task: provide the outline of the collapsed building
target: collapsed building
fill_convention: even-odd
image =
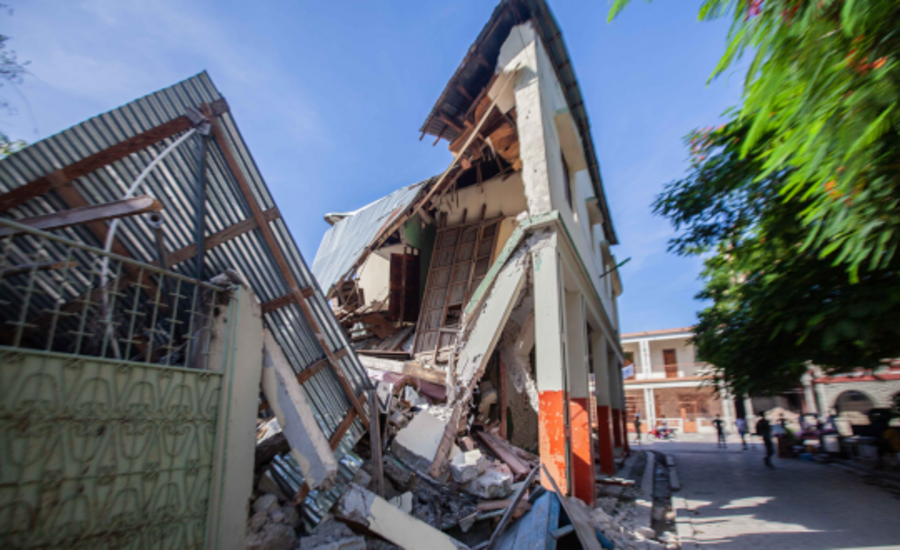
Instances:
[[[604,473],[613,474],[615,460],[627,449],[616,300],[623,290],[610,247],[618,243],[603,188],[585,106],[559,29],[544,2],[501,1],[421,127],[422,134],[447,141],[454,160],[442,174],[404,188],[353,212],[326,214],[330,225],[311,267],[369,375],[394,380],[404,375],[420,380],[427,396],[445,407],[446,447],[456,434],[457,423],[474,415],[481,425],[496,427],[500,437],[537,455],[563,490],[592,504],[595,490],[595,458]],[[438,477],[450,451],[445,448],[432,460],[431,474]]]
[[[403,547],[462,547],[486,535],[495,547],[513,548],[518,530],[562,537],[560,506],[585,547],[597,547],[586,508],[579,513],[570,496],[590,507],[627,452],[616,302],[623,289],[610,247],[617,242],[577,81],[558,27],[543,0],[503,0],[497,7],[424,123],[421,134],[447,140],[454,159],[442,174],[405,188],[353,212],[327,214],[331,226],[309,270],[242,138],[230,107],[205,72],[80,124],[0,160],[0,527],[4,547],[108,547],[226,548],[361,547],[363,535]]]

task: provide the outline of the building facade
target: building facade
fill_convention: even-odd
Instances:
[[[715,432],[713,421],[718,414],[731,427],[736,417],[734,402],[726,391],[715,387],[709,374],[708,364],[697,361],[694,347],[690,340],[692,336],[692,328],[680,328],[623,334],[621,339],[626,368],[624,383],[629,432],[634,432],[634,417],[639,412],[643,423],[642,433],[655,426],[665,418],[670,426],[679,432],[690,433]]]
[[[615,473],[615,459],[627,450],[616,300],[623,290],[610,247],[618,243],[605,197],[585,107],[560,30],[543,0],[502,0],[445,88],[420,131],[447,142],[454,159],[443,174],[401,189],[356,211],[326,215],[330,227],[313,262],[313,271],[367,367],[437,381],[447,391],[443,403],[454,417],[477,394],[480,422],[494,427],[513,444],[537,454],[561,489],[592,504],[595,490],[595,461],[609,476]],[[436,456],[432,471],[437,473],[440,459]]]

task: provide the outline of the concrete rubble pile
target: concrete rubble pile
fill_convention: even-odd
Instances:
[[[365,436],[348,455],[354,457],[356,468],[337,478],[334,487],[300,494],[303,477],[298,462],[292,458],[292,448],[277,418],[259,419],[253,503],[249,511],[246,548],[256,550],[281,550],[319,548],[342,550],[373,548],[472,548],[489,541],[510,507],[515,506],[503,528],[514,529],[517,521],[536,521],[530,513],[547,491],[538,483],[539,476],[527,475],[539,467],[539,457],[511,445],[498,435],[498,428],[479,424],[476,404],[448,451],[448,467],[436,478],[429,474],[447,428],[446,408],[434,404],[417,392],[413,383],[378,388],[390,407],[380,415],[379,431],[384,435],[381,472],[373,463],[371,441]],[[636,524],[634,499],[629,497],[630,488],[619,498],[599,498],[597,507],[591,510],[577,498],[564,497],[569,507],[578,507],[594,529],[616,548],[665,548],[653,540],[653,530]],[[314,494],[334,493],[328,509],[313,509]],[[379,495],[376,478],[383,475],[383,494]],[[567,535],[577,545],[574,532]]]

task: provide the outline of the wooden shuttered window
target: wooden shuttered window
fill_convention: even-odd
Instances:
[[[412,254],[392,254],[390,260],[390,283],[389,306],[389,319],[393,321],[416,322],[419,309],[419,256]]]
[[[462,313],[469,298],[488,272],[491,262],[499,227],[499,219],[453,227],[438,229],[436,241],[420,316],[418,322],[414,354],[420,354],[430,352],[436,355],[438,351],[451,348],[455,343]]]

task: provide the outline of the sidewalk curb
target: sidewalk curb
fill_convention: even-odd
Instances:
[[[669,478],[669,483],[670,491],[674,492],[681,489],[681,485],[678,473],[674,456],[671,454],[666,454],[666,462],[668,466]]]
[[[646,458],[645,465],[640,486],[641,496],[636,499],[635,504],[635,525],[642,531],[648,535],[653,532],[652,525],[652,510],[653,510],[655,471],[655,461],[656,453],[649,451],[644,451]]]
[[[673,496],[672,499],[676,514],[676,534],[678,538],[681,550],[696,550],[699,548],[694,537],[694,529],[685,497]]]
[[[646,461],[641,484],[641,490],[644,496],[652,500],[654,491],[655,469],[655,465],[656,453],[652,451],[645,451]]]

